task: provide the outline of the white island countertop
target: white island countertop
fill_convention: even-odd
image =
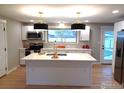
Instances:
[[[51,60],[58,61],[83,61],[81,62],[85,61],[92,62],[96,62],[97,60],[89,54],[87,53],[65,53],[68,55],[64,56],[59,56],[59,58],[50,58],[53,57],[49,55],[48,57],[47,53],[39,55],[38,53],[33,53],[23,58],[22,59],[22,60],[31,61],[37,61],[44,60],[48,60],[53,61]]]

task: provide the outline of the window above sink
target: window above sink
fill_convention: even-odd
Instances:
[[[56,43],[76,43],[77,41],[77,32],[76,31],[68,30],[48,30],[48,42],[55,42],[56,40]]]

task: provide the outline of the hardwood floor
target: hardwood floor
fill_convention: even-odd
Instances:
[[[123,87],[117,83],[113,78],[112,72],[112,68],[111,65],[104,65],[96,64],[98,65],[93,65],[93,71],[92,86],[88,87],[76,86],[56,86],[42,85],[38,86],[40,85],[35,86],[33,85],[28,86],[30,85],[26,85],[25,72],[25,67],[20,67],[16,70],[9,74],[5,76],[0,78],[0,88],[3,89],[97,89],[104,88],[115,89],[113,88],[119,89]]]

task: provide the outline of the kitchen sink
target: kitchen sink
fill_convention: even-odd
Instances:
[[[63,53],[58,53],[58,56],[67,56],[67,54]],[[50,56],[55,55],[52,53],[49,53],[45,55]]]

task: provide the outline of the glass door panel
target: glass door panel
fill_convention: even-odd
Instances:
[[[105,31],[104,34],[104,40],[103,38],[104,42],[103,49],[104,47],[103,52],[104,50],[103,54],[104,52],[103,56],[104,54],[104,60],[110,60],[111,61],[112,60],[113,52],[114,39],[114,35],[113,31]]]

